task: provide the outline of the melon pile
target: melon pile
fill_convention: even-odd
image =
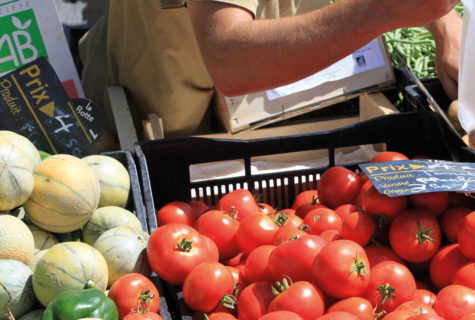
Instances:
[[[149,236],[143,229],[135,213],[126,209],[130,188],[130,175],[121,162],[110,156],[94,155],[81,158],[66,154],[52,155],[42,159],[36,147],[25,137],[10,131],[0,130],[0,320],[15,318],[41,319],[42,311],[60,292],[70,289],[81,289],[92,282],[101,290],[106,291],[119,276],[134,272],[147,272],[136,268],[149,266],[141,261]]]

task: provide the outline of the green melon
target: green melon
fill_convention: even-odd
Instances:
[[[14,317],[18,317],[29,311],[34,305],[36,301],[32,286],[32,272],[30,268],[20,261],[9,259],[0,259],[0,320],[9,319],[8,315],[7,304],[10,311]],[[8,302],[11,296],[10,302]]]
[[[0,137],[4,137],[10,140],[14,144],[21,148],[27,155],[31,160],[33,164],[33,168],[41,162],[40,153],[36,147],[29,139],[22,135],[12,131],[6,130],[0,130]]]
[[[134,272],[143,273],[140,269],[144,265],[141,260],[145,252],[149,237],[148,233],[142,230],[136,230],[126,227],[116,227],[104,232],[97,240],[94,244],[94,248],[101,252],[107,262],[109,275],[109,287],[119,278],[126,274]]]
[[[138,230],[143,230],[139,219],[130,210],[115,206],[107,206],[96,209],[87,223],[83,228],[82,233],[83,237],[83,241],[91,245],[93,245],[100,235],[106,231],[115,227],[126,226]]]
[[[44,309],[35,309],[37,310],[33,310],[25,314],[18,319],[16,320],[42,320]]]
[[[105,155],[92,155],[82,158],[92,169],[96,174],[99,180],[100,184],[101,193],[98,207],[113,206],[125,207],[128,200],[130,188],[130,176],[128,171],[122,163],[115,158]]]
[[[34,238],[35,248],[35,249],[42,250],[48,249],[59,242],[55,235],[52,233],[42,229],[35,225],[30,223],[26,224],[30,230],[31,231]]]
[[[107,287],[108,279],[108,274],[107,263],[101,253],[93,247],[85,243],[79,242],[63,242],[55,245],[46,251],[37,263],[33,275],[33,288],[36,296],[43,306],[47,306],[49,302],[55,298],[60,293],[66,290],[73,289],[81,289],[85,287],[88,282],[92,281],[100,290],[105,291]]]
[[[36,225],[44,230],[56,233],[64,233],[79,229],[87,222],[98,205],[100,194],[100,187],[98,179],[95,174],[85,162],[75,156],[64,154],[53,155],[43,160],[34,170],[34,179],[35,183],[33,192],[24,205],[24,208],[29,219]]]
[[[0,137],[0,211],[9,211],[25,203],[30,196],[34,187],[33,168],[33,164],[31,160],[21,148],[11,142],[9,139]]]

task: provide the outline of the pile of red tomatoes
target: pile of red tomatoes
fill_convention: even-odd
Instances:
[[[182,289],[184,301],[197,319],[226,320],[230,319],[251,320],[302,320],[372,320],[376,319],[439,320],[475,320],[475,215],[474,202],[470,196],[454,192],[423,193],[397,197],[389,197],[379,193],[363,174],[341,166],[334,166],[323,172],[317,190],[306,190],[297,195],[291,208],[273,208],[269,204],[257,202],[249,190],[239,189],[226,193],[212,208],[199,201],[184,202],[179,201],[170,202],[157,211],[158,228],[152,233],[147,248],[147,257],[150,265],[161,279]],[[386,151],[376,155],[371,162],[408,159],[404,154]]]

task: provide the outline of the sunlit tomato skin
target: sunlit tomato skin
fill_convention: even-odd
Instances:
[[[275,208],[273,208],[270,204],[261,202],[259,204],[258,202],[258,207],[259,207],[261,212],[265,214],[273,214],[271,213],[275,212]]]
[[[379,263],[371,268],[371,273],[370,282],[362,296],[371,302],[377,313],[384,311],[387,313],[392,312],[396,307],[405,302],[412,300],[414,297],[416,289],[416,283],[413,275],[409,269],[404,265],[394,261],[388,260]]]
[[[432,307],[434,307],[434,306],[436,302],[436,294],[428,289],[421,289],[417,288],[413,300],[414,301],[421,303],[423,303]]]
[[[454,284],[463,285],[472,289],[475,290],[475,263],[474,261],[470,261],[461,266],[456,272],[453,277],[452,280],[451,284]]]
[[[164,319],[157,313],[153,312],[133,312],[126,315],[126,316],[121,319],[123,320],[160,320]]]
[[[326,230],[319,234],[319,236],[320,236],[326,240],[327,242],[331,242],[336,240],[343,239],[342,233],[340,231],[336,230]]]
[[[402,153],[394,151],[384,151],[377,154],[370,159],[370,163],[381,162],[391,161],[400,160],[410,160],[407,156]]]
[[[311,282],[313,281],[312,268],[314,258],[318,253],[328,242],[318,235],[304,235],[296,239],[286,242],[276,247],[271,253],[269,257],[269,270],[273,281],[280,281],[286,277],[290,278],[292,282],[303,280]]]
[[[309,233],[299,228],[292,225],[284,225],[278,229],[274,237],[272,244],[276,246],[293,239],[295,239],[301,236],[306,235]]]
[[[351,240],[356,242],[362,246],[365,246],[371,239],[375,232],[377,227],[376,223],[371,216],[366,213],[357,211],[348,215],[343,219],[342,224],[341,230],[343,239]]]
[[[153,271],[162,279],[172,284],[181,285],[187,275],[194,267],[203,262],[210,261],[217,261],[218,256],[216,247],[208,237],[201,234],[191,227],[187,225],[172,223],[158,227],[150,236],[146,251],[147,259]],[[214,245],[214,249],[210,246]]]
[[[434,307],[436,313],[442,317],[446,320],[457,320],[471,313],[475,313],[475,291],[467,287],[459,285],[448,285],[440,290],[437,294],[437,301]]]
[[[429,272],[430,278],[432,282],[436,287],[440,289],[450,284],[454,275],[463,265],[470,260],[461,252],[459,244],[453,243],[444,246],[440,248],[432,258],[429,265]]]
[[[315,189],[309,189],[311,190],[306,190],[299,193],[298,193],[293,202],[291,206],[291,208],[295,210],[300,206],[304,204],[315,202],[318,202],[318,191]]]
[[[361,181],[359,175],[351,170],[341,166],[335,166],[329,168],[324,171],[318,184],[318,194],[320,202],[332,209],[334,209],[340,205],[347,203],[354,203],[361,187]]]
[[[218,262],[203,262],[190,271],[190,272],[184,280],[182,288],[184,301],[192,309],[201,312],[209,312],[214,310],[224,296],[232,294],[234,287],[234,279],[232,274],[225,266]]]
[[[160,226],[170,223],[179,223],[188,225],[192,227],[196,219],[196,215],[195,212],[191,206],[185,202],[179,201],[173,201],[168,203],[167,203],[157,211],[156,217],[157,221],[157,225]]]
[[[282,310],[278,311],[270,312],[266,314],[265,314],[258,318],[258,320],[304,320],[303,318],[294,312],[293,312]]]
[[[320,203],[319,204],[318,198],[315,198],[313,202],[307,203],[301,205],[295,209],[295,214],[303,219],[307,214],[310,211],[317,208],[326,208],[328,207],[324,205]]]
[[[358,206],[354,203],[349,203],[347,204],[343,204],[339,206],[334,209],[337,214],[339,215],[342,220],[348,215],[354,212],[356,212],[360,211]]]
[[[237,243],[236,236],[240,223],[232,214],[216,210],[208,210],[199,217],[194,224],[194,228],[199,232],[207,236],[212,239],[218,248],[220,259],[228,259],[236,255],[240,252],[240,248]]]
[[[259,246],[264,245],[272,244],[276,233],[279,227],[270,216],[260,213],[254,213],[247,216],[247,217],[240,221],[240,225],[237,231],[236,238],[238,244],[241,250],[247,254],[248,254],[254,249]]]
[[[272,282],[256,282],[250,284],[242,290],[238,300],[237,306],[237,310],[238,316],[240,320],[250,320],[257,319],[261,316],[267,313],[268,306],[275,296],[272,290]]]
[[[333,241],[324,246],[316,256],[313,262],[312,269],[315,282],[322,291],[329,296],[338,299],[342,299],[354,296],[359,296],[364,292],[370,281],[370,269],[368,260],[364,249],[354,241],[342,239]]]
[[[214,312],[210,314],[208,314],[208,320],[236,320],[238,319],[231,314],[226,312]]]
[[[407,196],[390,197],[384,194],[379,193],[379,192],[372,184],[361,197],[361,206],[363,211],[371,215],[384,216],[387,220],[392,221],[397,214],[401,212],[407,208],[408,204]]]
[[[359,320],[374,320],[375,316],[374,315],[373,308],[371,304],[367,299],[360,297],[350,297],[345,299],[339,300],[328,308],[326,312],[327,313],[338,311],[344,311],[352,314],[358,317]]]
[[[389,232],[389,238],[390,244],[395,253],[406,261],[415,262],[421,262],[429,260],[436,253],[440,246],[441,242],[441,232],[439,223],[436,217],[429,211],[421,209],[408,209],[398,214],[394,219],[391,224]]]
[[[445,320],[445,319],[434,313],[421,313],[423,314],[418,314],[408,317],[407,320]]]
[[[413,315],[412,312],[411,312],[407,310],[395,310],[393,311],[388,313],[382,318],[385,320],[407,320],[407,318]]]
[[[152,281],[144,275],[137,273],[129,273],[121,277],[113,283],[109,290],[108,297],[113,300],[117,307],[119,315],[119,319],[123,318],[132,311],[138,312],[139,304],[144,310],[155,313],[159,311],[160,303],[160,297],[158,289]],[[142,301],[141,297],[148,298]]]
[[[405,302],[396,307],[394,310],[407,310],[413,313],[413,314],[424,313],[431,313],[435,314],[435,311],[432,306],[430,306],[427,304],[417,301],[411,300],[406,302]]]
[[[317,235],[326,230],[336,230],[341,231],[342,220],[338,214],[334,210],[327,208],[319,208],[309,211],[303,220],[304,225],[308,226],[309,233]]]
[[[465,217],[460,224],[460,228],[457,236],[457,240],[459,244],[461,249],[465,256],[472,260],[475,260],[475,245],[473,245],[475,242],[475,210],[467,215]]]
[[[268,308],[268,312],[283,310],[294,312],[301,316],[304,319],[315,319],[323,314],[325,307],[325,300],[323,294],[313,283],[306,281],[296,281],[287,286],[283,282],[284,290],[279,293],[270,303]]]
[[[239,221],[243,220],[247,215],[259,212],[261,210],[256,201],[254,197],[250,191],[245,189],[237,189],[227,193],[219,199],[215,209],[220,210],[227,212],[231,212],[234,213]]]
[[[246,279],[249,283],[252,283],[260,281],[271,281],[272,279],[271,275],[269,271],[269,257],[272,252],[276,247],[273,245],[263,245],[257,247],[250,252],[246,260],[244,268],[244,275]]]
[[[450,207],[441,215],[440,220],[441,227],[444,234],[448,241],[452,243],[456,243],[459,229],[460,229],[460,225],[463,220],[465,216],[472,212],[472,210],[466,207]]]

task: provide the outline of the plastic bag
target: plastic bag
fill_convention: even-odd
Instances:
[[[459,72],[458,105],[458,115],[462,128],[469,134],[475,135],[475,16],[473,12],[474,0],[463,0],[464,7],[463,28],[461,44]]]

